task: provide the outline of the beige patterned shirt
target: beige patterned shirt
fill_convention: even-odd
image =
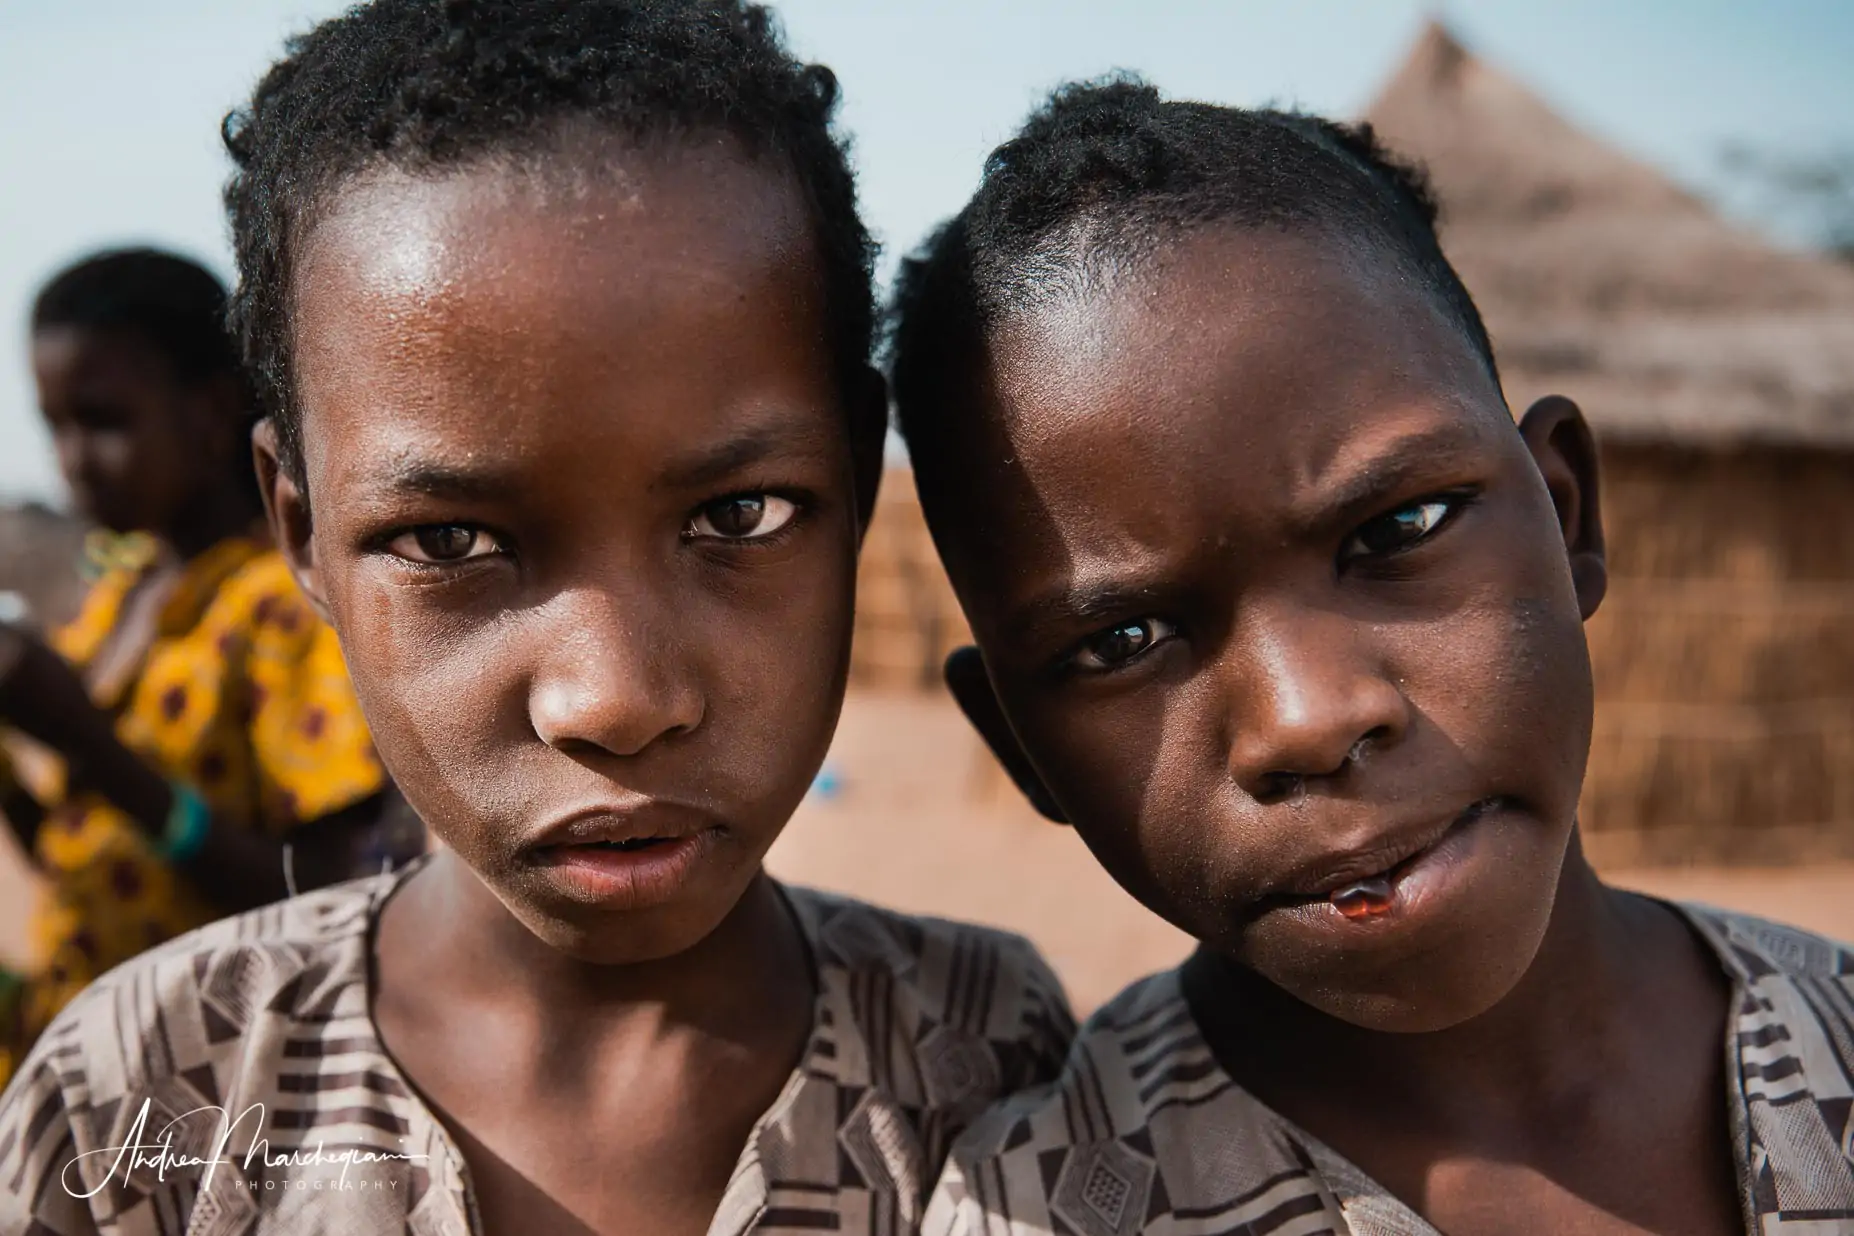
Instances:
[[[402,872],[299,897],[200,929],[107,974],[72,1003],[33,1049],[0,1102],[0,1233],[39,1236],[299,1236],[322,1232],[459,1236],[477,1231],[466,1162],[383,1048],[368,1008],[371,927]],[[712,1236],[830,1231],[902,1236],[917,1229],[921,1207],[953,1139],[972,1117],[1006,1092],[1054,1077],[1074,1028],[1057,980],[1025,940],[976,927],[904,916],[808,890],[785,889],[815,959],[819,982],[814,1031],[801,1064],[749,1139],[711,1227]]]
[[[1096,1014],[1080,1032],[1059,1081],[1006,1100],[978,1121],[956,1148],[922,1225],[928,1236],[1314,1236],[1439,1236],[1435,1228],[1346,1160],[1242,1090],[1213,1058],[1172,971],[1137,982]],[[1727,1029],[1733,1137],[1747,1232],[1767,1236],[1854,1236],[1854,950],[1790,928],[1697,907],[1679,907],[1713,948],[1733,982],[1733,1022]]]

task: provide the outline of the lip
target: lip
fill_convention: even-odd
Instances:
[[[1285,890],[1262,898],[1261,912],[1286,911],[1298,917],[1312,917],[1358,928],[1369,928],[1408,917],[1454,884],[1479,848],[1482,822],[1508,805],[1498,797],[1479,800],[1453,816],[1440,821],[1398,831],[1364,847],[1314,860],[1280,883]],[[1330,896],[1333,892],[1364,880],[1379,880],[1389,887],[1390,896],[1377,912],[1356,919],[1342,914]]]
[[[659,799],[637,797],[621,801],[595,803],[566,812],[529,833],[518,848],[523,854],[553,847],[632,842],[649,838],[682,838],[702,831],[717,823],[707,813],[690,806]]]
[[[682,893],[721,843],[725,829],[697,810],[653,802],[581,811],[541,828],[517,851],[520,860],[568,900],[610,909],[640,909],[669,902]]]

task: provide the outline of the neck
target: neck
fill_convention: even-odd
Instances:
[[[1246,1087],[1279,1109],[1295,1105],[1274,1079],[1291,1078],[1295,1092],[1318,1091],[1317,1102],[1369,1099],[1398,1104],[1403,1111],[1450,1107],[1450,1099],[1465,1095],[1483,1108],[1492,1094],[1522,1113],[1570,1100],[1603,1073],[1602,1062],[1627,1057],[1639,1021],[1628,1016],[1669,959],[1696,949],[1684,926],[1654,903],[1606,887],[1589,867],[1575,835],[1568,849],[1547,933],[1531,965],[1512,992],[1485,1013],[1444,1031],[1399,1035],[1364,1029],[1320,1013],[1244,969],[1202,957],[1192,961],[1200,975],[1214,975],[1223,991],[1205,1002],[1216,1010],[1199,1016],[1219,1056]]]
[[[557,1045],[630,1026],[652,1035],[675,1027],[694,1028],[735,1042],[754,1042],[799,1020],[809,1025],[813,983],[805,944],[779,892],[765,874],[759,875],[720,924],[694,946],[675,956],[625,965],[600,965],[579,960],[542,941],[517,920],[459,857],[448,849],[439,852],[386,906],[381,925],[381,953],[392,947],[400,954],[399,973],[419,975],[422,984],[446,988],[445,996],[475,1008],[505,1013],[533,1027],[535,1042]]]

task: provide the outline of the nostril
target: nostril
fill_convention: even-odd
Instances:
[[[1365,763],[1365,753],[1384,739],[1391,738],[1391,726],[1380,725],[1351,745],[1353,749],[1346,752],[1346,763]]]
[[[1286,772],[1272,772],[1263,775],[1254,791],[1254,796],[1259,802],[1271,805],[1277,803],[1298,801],[1306,796],[1306,783],[1303,775]]]
[[[1392,737],[1391,726],[1381,725],[1369,731],[1358,739],[1347,752],[1345,763],[1355,765],[1361,763],[1370,749],[1374,746]]]

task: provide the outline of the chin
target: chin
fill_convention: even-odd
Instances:
[[[1548,895],[1532,911],[1519,918],[1508,912],[1472,916],[1395,957],[1350,957],[1312,973],[1256,967],[1265,977],[1297,999],[1331,1017],[1366,1030],[1397,1034],[1431,1033],[1451,1029],[1488,1013],[1513,993],[1528,972],[1542,945],[1551,916],[1552,900]]]
[[[1288,987],[1290,993],[1327,1015],[1362,1029],[1389,1034],[1418,1034],[1445,1031],[1472,1021],[1493,1009],[1516,988],[1526,969],[1522,964],[1513,973],[1461,976],[1431,974],[1383,989],[1329,988],[1303,993]]]
[[[739,902],[743,888],[730,897],[689,895],[668,903],[636,908],[617,909],[526,897],[525,890],[497,893],[512,915],[535,936],[556,951],[589,965],[623,966],[644,964],[674,958],[698,946],[719,928]]]
[[[71,503],[72,512],[81,519],[118,535],[127,535],[138,530],[138,522],[128,517],[127,513],[111,510],[106,503],[100,503],[81,495],[74,494]]]
[[[569,919],[518,906],[511,906],[512,913],[539,939],[559,952],[585,964],[605,966],[635,965],[664,960],[683,954],[709,936],[724,915],[696,918],[663,910],[630,912],[601,921],[586,922],[582,915]]]

